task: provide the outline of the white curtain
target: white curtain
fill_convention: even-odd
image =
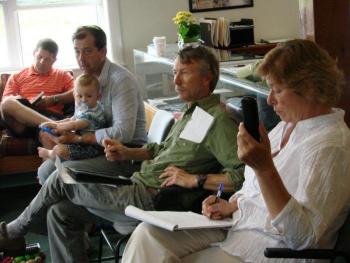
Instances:
[[[104,11],[104,15],[106,19],[106,23],[105,28],[107,32],[106,32],[109,37],[108,44],[109,42],[108,51],[108,56],[112,61],[120,64],[125,65],[123,51],[123,47],[121,27],[120,16],[120,0],[103,0]]]

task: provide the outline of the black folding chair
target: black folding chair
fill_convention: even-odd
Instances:
[[[316,249],[294,250],[286,248],[265,248],[264,255],[269,258],[284,258],[307,259],[329,259],[333,263],[350,262],[350,212],[344,224],[340,230],[339,229],[339,234],[336,245],[334,249]]]
[[[121,257],[121,248],[122,244],[125,244],[131,234],[122,234],[116,231],[112,226],[113,225],[107,226],[100,226],[100,232],[99,249],[97,262],[115,259],[115,262],[118,262]],[[148,143],[161,143],[165,139],[171,128],[174,123],[173,113],[162,110],[157,110],[152,120],[148,133]],[[112,252],[114,256],[107,257],[103,257],[103,246],[104,240]],[[112,239],[117,241],[112,243]]]

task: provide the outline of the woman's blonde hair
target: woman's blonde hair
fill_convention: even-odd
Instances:
[[[341,94],[341,90],[343,82],[343,74],[338,68],[335,62],[326,51],[313,42],[308,40],[295,39],[282,43],[268,53],[258,67],[256,73],[262,77],[271,76],[277,81],[286,84],[286,88],[290,89],[305,97],[311,98],[324,105],[332,107],[336,105]]]

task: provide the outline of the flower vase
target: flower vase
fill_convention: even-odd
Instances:
[[[182,49],[188,46],[196,46],[200,45],[200,37],[198,36],[193,37],[189,38],[184,38],[180,35],[178,35],[178,45],[179,49]]]

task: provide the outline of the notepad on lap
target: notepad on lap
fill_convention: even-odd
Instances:
[[[161,211],[145,211],[134,206],[130,205],[125,208],[125,214],[128,216],[136,219],[171,231],[191,229],[214,228],[230,228],[232,225],[232,219],[224,220],[212,220],[202,215],[196,213],[190,212]]]

